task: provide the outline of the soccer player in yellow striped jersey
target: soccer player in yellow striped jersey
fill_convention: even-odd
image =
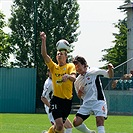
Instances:
[[[67,51],[63,50],[61,50],[57,51],[56,59],[58,63],[57,65],[55,62],[52,61],[52,60],[48,54],[47,55],[46,42],[46,35],[44,32],[40,32],[40,36],[42,40],[41,52],[43,57],[46,64],[50,70],[52,74],[53,92],[53,98],[51,99],[50,106],[51,111],[54,118],[55,122],[54,126],[50,127],[50,128],[48,131],[48,133],[63,133],[64,131],[63,123],[65,122],[70,113],[71,109],[72,101],[73,83],[75,81],[76,77],[76,72],[75,67],[73,63],[67,63]]]

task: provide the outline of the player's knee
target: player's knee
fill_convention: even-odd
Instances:
[[[77,120],[76,122],[76,119],[74,119],[73,124],[74,127],[76,127],[80,125],[81,123],[80,124]]]
[[[73,121],[73,126],[76,127],[82,124],[83,120],[81,117],[76,116]]]
[[[63,129],[64,128],[62,123],[56,125],[56,129],[59,131],[62,131]]]
[[[97,127],[100,126],[104,126],[104,117],[100,116],[98,116],[97,118],[96,116],[96,121]]]

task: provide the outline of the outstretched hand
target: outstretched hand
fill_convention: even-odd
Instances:
[[[109,78],[113,78],[114,76],[114,70],[113,72],[114,67],[110,62],[108,65],[108,72]]]
[[[108,65],[108,69],[114,69],[114,67],[110,62]]]

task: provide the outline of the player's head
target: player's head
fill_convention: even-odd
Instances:
[[[130,72],[132,75],[133,77],[133,70],[130,70]]]
[[[86,67],[88,67],[87,63],[84,57],[78,56],[76,56],[73,61],[74,64],[76,64],[80,63]]]
[[[74,66],[75,64],[76,71],[80,74],[84,74],[86,71],[88,66],[86,60],[83,58],[85,57],[77,56],[73,59]]]
[[[62,63],[65,64],[67,61],[67,51],[64,49],[59,50],[57,51],[56,60],[57,60],[59,65]]]

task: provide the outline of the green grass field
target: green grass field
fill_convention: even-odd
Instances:
[[[44,130],[47,130],[51,125],[48,119],[46,114],[2,114],[1,112],[0,117],[0,133],[41,133],[43,129]],[[105,125],[106,133],[133,133],[133,116],[118,116],[108,115],[108,119],[105,121]],[[86,125],[91,129],[92,129],[96,130],[95,117],[92,115],[90,118],[85,121]],[[73,129],[73,133],[80,133],[74,127]],[[70,115],[69,118],[72,121],[74,117],[74,115]]]

